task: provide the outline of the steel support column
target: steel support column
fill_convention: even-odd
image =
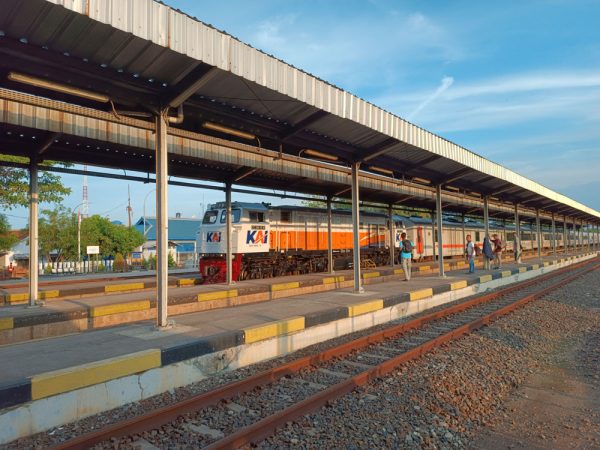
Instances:
[[[352,215],[353,237],[353,260],[354,282],[354,293],[363,293],[364,291],[361,278],[361,269],[360,265],[361,261],[360,254],[360,222],[359,199],[359,173],[360,163],[356,162],[352,164],[351,186],[352,200]]]
[[[573,218],[572,223],[572,230],[574,245],[574,252],[577,252],[578,248],[578,240],[576,224],[576,220],[577,219]]]
[[[391,203],[388,208],[389,231],[390,249],[390,264],[393,268],[395,264],[395,232],[393,216],[393,208]]]
[[[516,245],[520,247],[521,245],[520,219],[519,217],[518,204],[515,204],[514,207],[515,223],[515,227]],[[521,252],[520,248],[515,248],[514,247],[513,252],[518,252],[519,256],[516,260],[519,265],[521,262]]]
[[[38,299],[38,281],[39,277],[38,258],[39,251],[38,218],[39,199],[38,196],[38,168],[36,158],[30,159],[29,176],[29,285],[29,306],[36,306]]]
[[[327,200],[327,224],[328,246],[328,272],[332,274],[334,273],[333,258],[333,254],[332,231],[332,197],[328,195]]]
[[[563,246],[564,254],[567,254],[568,250],[568,236],[567,221],[567,217],[568,216],[564,215],[563,226]]]
[[[484,223],[484,237],[490,238],[489,233],[489,212],[488,197],[484,195],[483,200]],[[490,266],[490,262],[488,258],[484,256],[484,268],[485,270],[489,270]]]
[[[436,254],[437,254],[435,241],[436,231],[435,220],[436,222],[435,215],[435,211],[431,211],[431,219],[432,239],[432,249],[433,261],[436,261]]]
[[[444,269],[443,248],[443,236],[442,213],[442,204],[441,185],[438,184],[436,187],[436,211],[438,238],[439,268],[439,274],[441,277],[445,277]]]
[[[538,258],[542,259],[541,258],[541,249],[542,245],[541,234],[541,228],[540,221],[539,210],[540,209],[536,208],[536,224],[537,238],[537,242]]]
[[[552,248],[554,257],[556,257],[557,252],[556,245],[556,235],[555,216],[553,211],[551,214],[551,231],[552,237],[551,235],[552,241]]]
[[[232,266],[232,236],[233,232],[232,227],[232,183],[227,181],[226,186],[226,256],[226,283],[230,285],[234,284]]]
[[[465,219],[465,215],[463,212],[461,215],[462,222],[462,243],[464,247],[466,244],[466,228]]]
[[[158,327],[168,327],[168,255],[169,251],[168,244],[168,167],[167,140],[168,127],[167,118],[167,112],[166,110],[155,116],[156,132],[155,138],[156,179],[156,218],[157,228],[156,232],[157,258],[156,274],[157,280],[157,323]]]

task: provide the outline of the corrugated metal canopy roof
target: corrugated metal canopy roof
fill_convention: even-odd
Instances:
[[[179,128],[224,137],[201,127],[205,121],[214,122],[259,136],[263,147],[295,155],[305,148],[311,148],[334,155],[347,162],[363,161],[366,169],[371,165],[393,170],[395,178],[428,180],[432,183],[496,197],[500,200],[598,221],[600,213],[406,121],[205,24],[154,0],[0,0],[0,53],[0,77],[2,86],[97,108],[99,104],[8,81],[5,74],[14,70],[83,88],[107,93],[120,109],[143,111],[155,110],[162,104],[170,104],[187,90],[192,95],[184,101],[185,120]],[[270,179],[256,172],[244,180],[248,183],[267,183],[264,188],[290,184],[290,176],[271,172]],[[298,191],[311,192],[315,181],[296,177]],[[393,199],[388,192],[377,193],[382,202]],[[207,172],[220,175],[211,162],[206,162]],[[233,166],[232,171],[243,169]]]

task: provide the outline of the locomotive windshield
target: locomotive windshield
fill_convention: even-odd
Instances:
[[[210,210],[205,213],[202,223],[205,224],[212,224],[216,223],[218,215],[218,211],[214,210]]]
[[[232,209],[232,223],[239,223],[241,214],[241,210],[239,209]],[[221,214],[220,223],[226,223],[226,210],[223,210]]]

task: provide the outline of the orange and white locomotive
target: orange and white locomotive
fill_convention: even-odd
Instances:
[[[273,206],[263,203],[245,203],[233,202],[232,207],[232,248],[233,260],[232,275],[234,280],[241,280],[328,271],[327,251],[328,247],[327,216],[326,209],[297,206]],[[200,256],[199,269],[205,282],[225,282],[226,224],[226,211],[224,202],[210,206],[206,212],[197,235],[197,246]],[[390,222],[387,214],[361,210],[360,224],[361,265],[366,267],[390,264]],[[437,250],[437,232],[433,228],[430,218],[394,215],[392,222],[395,249],[399,247],[401,233],[406,232],[408,237],[415,245],[414,258],[420,260],[432,258]],[[351,268],[353,262],[352,257],[353,240],[351,210],[333,209],[332,214],[332,245],[335,270]],[[449,217],[444,219],[442,232],[444,257],[464,256],[464,234],[471,234],[474,242],[482,246],[484,228],[481,222],[468,220],[465,224]],[[506,250],[512,250],[514,226],[490,222],[490,234],[497,233],[506,244]],[[537,250],[537,235],[530,225],[521,224],[521,245],[526,250]],[[542,248],[552,248],[551,233],[547,230],[542,232]],[[557,249],[562,247],[562,233],[555,233]],[[576,237],[571,231],[570,239],[573,243]]]

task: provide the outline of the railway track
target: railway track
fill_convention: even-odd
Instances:
[[[600,267],[598,260],[573,266],[438,310],[328,349],[320,353],[292,361],[244,379],[149,413],[64,442],[55,449],[83,449],[114,438],[144,436],[146,432],[158,429],[165,433],[172,433],[182,442],[209,449],[236,448],[261,441],[274,433],[276,429],[317,409],[367,383],[395,370],[400,365],[425,354],[433,349],[474,331],[528,303],[562,287],[576,278]]]

